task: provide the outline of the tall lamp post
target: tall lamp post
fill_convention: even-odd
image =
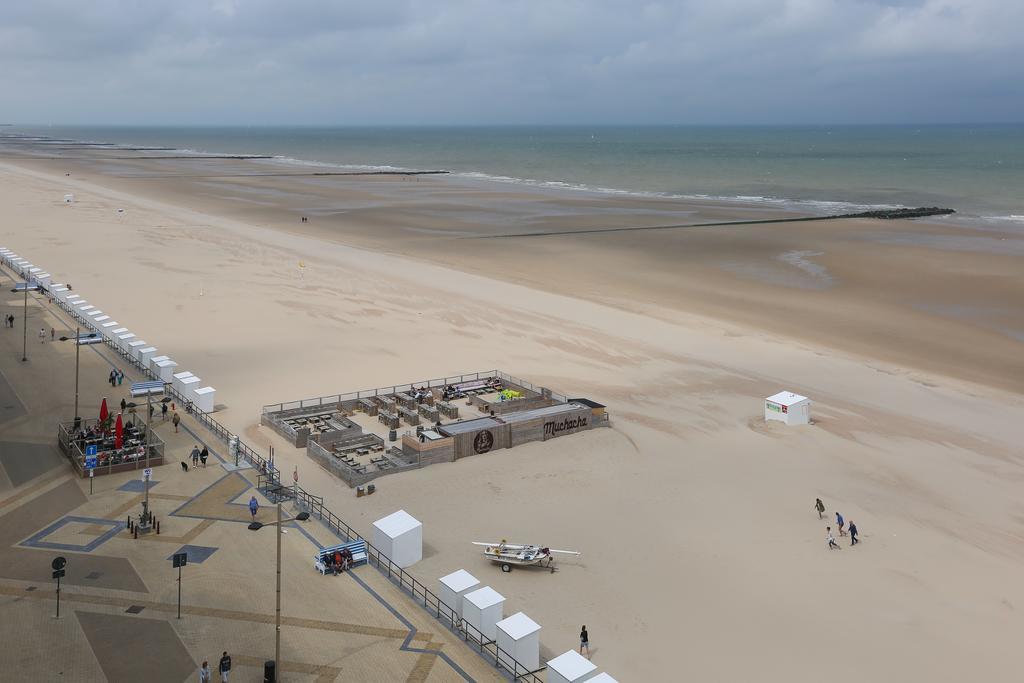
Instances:
[[[145,497],[143,503],[143,511],[140,517],[139,529],[141,533],[145,533],[149,531],[151,527],[152,514],[149,509],[149,477],[145,477]],[[146,432],[144,448],[145,454],[145,468],[149,471],[149,465],[151,442],[151,417],[153,412],[151,398],[151,393],[147,391],[147,407]],[[166,396],[157,403],[167,403],[171,401],[171,398]],[[125,406],[133,409],[137,407],[137,403],[129,402]]]
[[[82,337],[79,327],[76,327],[76,333],[74,338],[76,347],[75,382],[74,419],[75,429],[77,429],[81,419],[78,412],[79,400],[79,379],[80,357],[80,349]],[[94,332],[84,336],[87,338],[95,338],[98,334]],[[59,338],[60,341],[67,341],[72,338],[65,336]]]
[[[25,273],[21,273],[25,281],[22,285],[24,293],[23,322],[23,355],[22,362],[27,361],[27,314],[28,294],[29,284],[28,279],[24,277]],[[17,285],[11,291],[15,293],[19,290]]]
[[[277,526],[276,590],[276,622],[274,671],[275,681],[280,680],[280,644],[281,622],[281,549],[282,525],[296,520],[301,521],[307,520],[310,516],[308,512],[302,511],[295,516],[286,519],[282,519],[282,508],[279,494],[277,504],[277,521],[265,524],[254,520],[248,527],[251,531],[257,531],[264,527],[271,526]]]

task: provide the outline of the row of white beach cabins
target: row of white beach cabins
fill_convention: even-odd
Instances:
[[[489,586],[481,586],[480,581],[463,568],[439,579],[438,597],[466,622],[532,672],[540,668],[540,626],[522,611],[504,618],[504,597]],[[397,565],[405,569],[422,559],[423,524],[404,510],[400,510],[373,523],[374,545]],[[575,650],[570,650],[547,662],[547,683],[617,683],[608,673],[597,673],[597,667]]]
[[[84,332],[76,342],[80,344],[97,343],[108,339],[127,356],[137,360],[155,376],[166,383],[170,383],[181,396],[192,402],[194,408],[207,413],[214,411],[216,389],[203,385],[201,380],[190,372],[176,372],[178,364],[166,355],[158,355],[158,349],[142,340],[107,314],[62,283],[54,283],[50,274],[7,248],[0,247],[0,261],[22,276],[28,288],[38,287],[63,303],[68,310],[89,329],[95,331],[96,337],[85,336],[94,332]]]

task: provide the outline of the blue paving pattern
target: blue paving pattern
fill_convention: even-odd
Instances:
[[[91,552],[101,545],[115,536],[127,526],[124,522],[96,518],[73,516],[68,515],[60,519],[18,545],[25,547],[70,551],[75,552]],[[50,542],[42,540],[69,523],[92,524],[111,527],[110,529],[84,545]]]
[[[187,553],[187,562],[190,564],[194,563],[201,564],[219,549],[214,547],[191,545],[184,545],[173,554],[183,553]],[[174,554],[166,559],[171,560]]]
[[[138,493],[143,493],[145,490],[145,482],[140,479],[131,479],[116,489],[120,491]],[[150,480],[149,487],[151,489],[161,482],[154,480]],[[141,476],[141,470],[140,472],[140,478]]]

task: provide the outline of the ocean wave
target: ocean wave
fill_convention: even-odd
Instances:
[[[345,164],[300,159],[278,155],[274,155],[270,161],[287,165],[320,168],[343,170],[378,172],[416,172],[416,169],[387,165]]]
[[[643,198],[657,198],[741,204],[756,206],[772,206],[783,210],[828,215],[844,213],[856,213],[875,210],[889,210],[909,207],[896,204],[862,203],[834,200],[814,200],[755,195],[716,195],[700,193],[690,194],[650,191],[628,190],[561,181],[548,181],[491,174],[479,172],[460,172],[451,174],[457,177],[535,187],[566,190],[596,194],[628,196]]]

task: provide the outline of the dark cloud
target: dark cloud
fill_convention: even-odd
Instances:
[[[682,123],[917,121],[1020,121],[1024,116],[1024,48],[1017,35],[1024,19],[1024,4],[1018,0],[759,0],[644,2],[609,0],[471,0],[368,2],[333,0],[182,0],[172,3],[40,0],[0,6],[0,120],[23,122],[110,123],[508,123],[637,122]]]

